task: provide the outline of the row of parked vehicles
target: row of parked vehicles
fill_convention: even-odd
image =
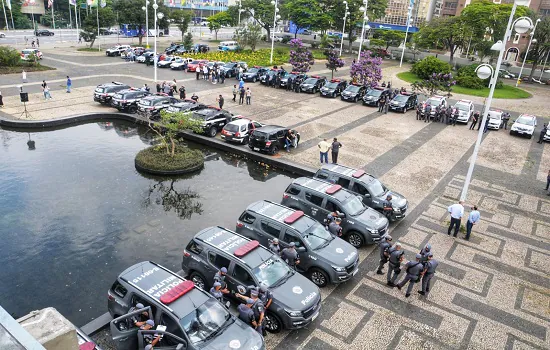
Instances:
[[[228,307],[207,292],[213,285],[215,275],[225,267],[225,288],[230,292],[224,295],[224,301],[235,304],[244,302],[236,294],[247,295],[252,289],[267,288],[272,296],[272,302],[265,314],[267,332],[277,333],[284,329],[295,330],[307,327],[318,317],[322,304],[320,289],[330,284],[339,284],[351,280],[359,270],[358,248],[365,244],[372,244],[381,240],[388,232],[388,219],[368,204],[383,194],[392,194],[396,200],[391,220],[404,218],[407,207],[406,199],[388,189],[371,175],[362,170],[335,165],[325,165],[311,178],[298,178],[287,187],[280,203],[262,200],[250,204],[237,219],[234,231],[218,226],[208,227],[195,234],[183,250],[180,275],[152,261],[140,262],[124,270],[108,290],[108,309],[113,319],[110,324],[111,335],[119,350],[138,349],[143,350],[153,337],[160,338],[154,348],[169,349],[266,349],[263,337],[228,311]],[[294,245],[299,255],[299,263],[294,266],[283,261],[277,253],[265,248],[277,238],[281,249]],[[324,225],[328,214],[336,212],[342,219],[342,235],[339,237],[328,232]],[[133,324],[151,319],[156,328],[143,330]]]

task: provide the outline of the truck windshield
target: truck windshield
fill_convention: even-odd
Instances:
[[[231,316],[224,306],[215,299],[211,298],[201,305],[195,310],[181,319],[180,323],[189,338],[190,342],[194,344],[200,342],[205,341],[211,338],[221,331],[231,319]]]
[[[312,250],[315,250],[325,246],[335,238],[320,224],[315,224],[308,232],[303,235],[304,239],[305,239]]]
[[[289,275],[290,271],[288,265],[279,259],[274,257],[273,257],[263,262],[261,265],[253,269],[254,276],[258,279],[260,283],[264,283],[268,288],[272,286],[282,279]]]

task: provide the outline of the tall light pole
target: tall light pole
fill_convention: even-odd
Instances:
[[[241,12],[243,11],[242,8],[242,0],[238,0],[238,26],[240,26],[241,22]]]
[[[490,84],[490,90],[486,102],[480,127],[472,156],[470,160],[470,164],[462,191],[460,199],[465,202],[475,165],[484,130],[484,126],[487,120],[496,84],[506,45],[506,43],[510,37],[512,32],[513,27],[517,33],[522,34],[526,33],[531,27],[530,20],[525,17],[520,18],[513,22],[516,9],[518,5],[522,6],[528,4],[530,0],[515,0],[506,29],[503,40],[496,43],[490,49],[499,52],[495,70],[489,64],[483,64],[479,66],[476,69],[477,76],[481,79],[486,79],[492,76]]]
[[[157,65],[158,61],[157,50],[157,37],[158,33],[157,22],[157,11],[158,7],[157,0],[155,0],[154,5],[153,3],[154,15],[154,26],[155,30],[154,43],[154,57],[153,61],[154,65],[154,81],[156,84],[157,80]],[[160,12],[159,15],[161,14]]]
[[[339,55],[341,56],[342,54],[344,37],[346,22],[347,17],[350,15],[348,4],[348,2],[347,1],[343,1],[343,3],[345,6],[345,13],[343,19],[343,26],[341,42],[340,47],[340,51]]]
[[[271,4],[274,5],[274,13],[273,30],[271,35],[272,37],[270,61],[270,65],[271,64],[273,63],[274,43],[274,39],[276,27],[278,20],[282,17],[277,13],[279,12],[278,5],[278,0],[274,0],[276,1],[271,1]]]
[[[368,0],[363,0],[363,6],[358,9],[363,12],[363,22],[361,35],[357,61],[358,60],[359,61],[362,48],[363,41],[364,39],[365,27],[368,20],[367,13],[368,4]]]
[[[149,42],[148,37],[149,39],[148,33],[149,35],[148,18],[148,5],[151,3],[147,0],[145,3],[145,6],[141,7],[143,8],[141,9],[145,11],[146,19],[146,45],[148,49],[149,47]]]
[[[541,20],[541,18],[537,19],[532,32],[530,34],[530,38],[527,49],[524,55],[524,59],[519,73],[518,78],[516,82],[516,87],[518,86],[521,80],[521,77],[524,66],[532,43],[536,43],[537,41],[534,37],[535,32],[538,24]]]
[[[408,13],[406,25],[406,31],[405,40],[404,38],[402,53],[400,61],[400,67],[402,66],[404,55],[406,45],[409,29],[409,28],[411,25],[411,20],[412,12],[414,5],[414,0],[410,0],[408,9]]]
[[[539,81],[541,81],[544,71],[545,68],[550,54],[550,50],[549,50],[546,56],[546,57],[542,70],[541,68],[541,73],[539,79]]]

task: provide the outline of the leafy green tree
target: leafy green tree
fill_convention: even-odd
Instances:
[[[375,36],[375,37],[384,41],[384,47],[386,51],[390,46],[398,46],[404,41],[405,37],[405,33],[401,31],[391,30],[377,30]]]
[[[443,43],[445,48],[450,52],[450,63],[452,64],[454,60],[454,54],[459,47],[463,46],[464,42],[470,38],[465,36],[464,23],[461,16],[459,17],[446,17],[434,19],[429,23],[423,25],[415,36],[414,39],[418,46],[423,47],[431,47],[435,42],[439,42]]]
[[[370,40],[370,46],[377,48],[384,48],[387,42],[382,39],[377,38],[373,38],[371,39]]]
[[[0,46],[0,66],[4,67],[8,67],[17,66],[21,61],[21,55],[19,51],[15,49],[5,46]]]
[[[97,37],[97,21],[96,14],[97,8],[94,8],[90,13],[84,20],[82,25],[83,25],[81,33],[82,38],[87,42],[90,42],[89,48],[93,47],[93,45]],[[108,27],[112,25],[116,22],[116,15],[109,6],[104,8],[98,7],[99,11],[99,22],[101,27]]]
[[[544,16],[538,24],[534,35],[534,39],[537,39],[536,43],[533,43],[528,54],[528,58],[532,61],[531,72],[528,79],[532,79],[538,64],[542,60],[547,56],[550,49],[550,17]]]
[[[242,8],[248,16],[254,19],[267,33],[266,39],[271,40],[271,31],[273,27],[274,13],[274,6],[271,4],[271,0],[242,0]]]
[[[193,16],[193,14],[191,11],[178,9],[176,10],[172,10],[170,14],[170,17],[181,31],[182,39],[182,43],[184,40],[184,36],[188,29],[188,28]]]
[[[227,12],[229,13],[232,19],[232,21],[231,25],[233,26],[237,26],[239,21],[239,6],[237,5],[230,5],[232,6],[228,6]],[[241,22],[244,21],[250,17],[249,13],[243,9],[243,10],[240,15]]]
[[[137,27],[139,31],[138,35],[139,45],[142,45],[143,34],[145,31],[145,25],[146,21],[145,12],[141,9],[145,4],[140,1],[128,0],[115,0],[113,3],[113,9],[118,15],[119,23],[127,24],[132,27]],[[169,9],[165,6],[163,2],[157,2],[158,6],[157,13],[160,12],[166,14],[162,20],[157,20],[158,27],[162,29],[168,28],[169,22]],[[153,1],[149,1],[148,10],[148,20],[150,29],[154,27],[154,16]]]
[[[282,6],[283,12],[284,17],[293,22],[296,26],[294,34],[296,39],[297,34],[300,29],[312,28],[316,26],[317,19],[322,12],[318,2],[307,0],[286,0]]]
[[[248,25],[243,25],[235,30],[233,38],[239,45],[242,50],[247,46],[249,46],[253,52],[255,50],[258,42],[260,41],[262,33],[262,26],[255,24],[246,24]]]
[[[326,34],[322,34],[320,40],[320,48],[326,49],[329,48],[334,48],[334,43],[333,45],[334,40]]]
[[[208,24],[209,29],[215,33],[215,40],[217,40],[217,35],[219,30],[222,26],[229,25],[232,23],[232,19],[230,15],[227,11],[222,11],[224,12],[219,12],[207,18]]]
[[[188,51],[192,46],[193,48],[193,36],[191,32],[189,32],[184,36],[183,41],[183,45]]]
[[[451,73],[435,73],[424,80],[414,82],[411,84],[413,92],[418,92],[428,96],[438,95],[442,92],[446,92],[449,96],[452,88],[456,83]]]
[[[427,79],[434,74],[438,74],[441,73],[445,74],[450,73],[451,69],[451,65],[433,56],[427,56],[422,60],[414,64],[411,70],[412,73],[416,74],[419,78],[423,79]]]
[[[495,42],[496,41],[503,38],[513,4],[496,4],[489,0],[480,0],[478,1],[474,1],[463,9],[461,13],[460,17],[466,28],[473,30],[473,37],[481,38],[485,36],[487,27],[488,28],[493,31],[492,36]],[[530,9],[524,6],[518,6],[515,13],[515,18],[528,15]]]

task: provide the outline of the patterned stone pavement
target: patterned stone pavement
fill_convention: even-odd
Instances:
[[[455,127],[416,121],[413,112],[380,114],[376,109],[306,94],[299,94],[253,85],[253,106],[240,106],[230,101],[230,86],[211,85],[185,75],[184,80],[189,92],[198,91],[202,102],[215,104],[215,96],[221,93],[226,97],[226,108],[235,114],[242,114],[267,123],[293,126],[300,132],[302,139],[298,149],[282,156],[303,164],[318,166],[317,144],[321,138],[338,137],[344,145],[339,158],[342,164],[365,169],[377,176],[390,188],[405,195],[410,200],[410,211],[403,221],[391,226],[391,234],[404,246],[408,260],[425,244],[431,242],[435,256],[440,262],[429,296],[421,297],[416,292],[406,300],[404,292],[386,287],[384,276],[375,275],[378,254],[374,246],[360,249],[360,273],[351,281],[339,286],[330,286],[322,289],[323,303],[320,317],[307,329],[266,336],[269,349],[546,349],[550,347],[550,284],[547,261],[550,255],[550,199],[542,191],[550,163],[550,147],[532,140],[510,136],[506,131],[489,132],[484,138],[467,200],[467,207],[477,204],[480,208],[482,219],[469,242],[446,235],[447,220],[446,207],[458,200],[477,134],[461,124]],[[93,87],[93,83],[78,89],[82,104],[86,106],[84,91]],[[137,74],[136,83],[143,83]],[[337,72],[344,77],[347,71]]]

